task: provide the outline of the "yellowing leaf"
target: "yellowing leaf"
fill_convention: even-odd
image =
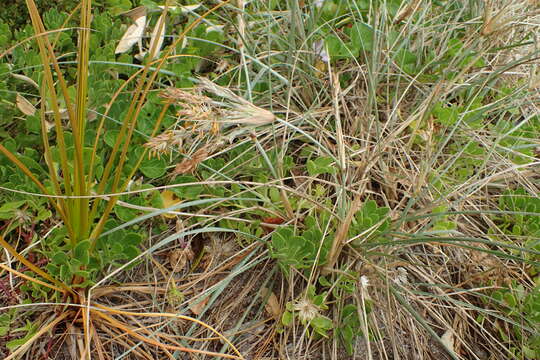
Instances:
[[[176,204],[181,202],[181,201],[173,192],[168,190],[164,190],[161,194],[161,198],[163,203],[163,207],[166,208],[170,207]],[[161,214],[166,218],[174,218],[176,215],[168,213]]]
[[[140,16],[134,19],[134,23],[128,28],[124,34],[115,50],[115,54],[120,54],[126,52],[131,49],[134,44],[141,41],[146,27],[146,11],[140,12]]]
[[[16,99],[16,103],[17,107],[23,114],[28,115],[34,115],[36,111],[36,108],[24,97],[18,93],[17,92]]]

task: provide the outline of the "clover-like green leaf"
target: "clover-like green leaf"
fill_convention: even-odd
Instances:
[[[310,324],[314,330],[315,332],[324,337],[328,337],[328,336],[327,332],[333,329],[333,324],[332,320],[325,316],[318,316],[311,320]]]
[[[89,261],[89,252],[91,244],[89,240],[82,240],[84,241],[80,241],[74,248],[73,251],[73,255],[75,259],[80,261],[82,265],[88,265]]]
[[[360,22],[356,22],[351,29],[351,43],[354,50],[357,56],[359,51],[373,51],[374,35],[374,31],[372,27],[367,24]]]
[[[144,175],[152,179],[157,178],[165,174],[166,170],[166,163],[164,159],[154,158],[145,160],[141,163],[140,170]]]
[[[310,176],[316,176],[322,174],[333,174],[337,171],[334,165],[333,167],[334,159],[327,157],[320,157],[313,160],[309,160],[307,163],[307,169]]]

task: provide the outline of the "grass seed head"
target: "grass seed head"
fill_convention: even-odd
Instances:
[[[165,154],[170,154],[173,146],[181,147],[183,143],[182,137],[179,131],[169,130],[168,131],[149,139],[143,146],[149,150],[149,157],[158,157]]]
[[[209,154],[207,148],[203,147],[195,152],[190,159],[184,159],[181,163],[177,164],[173,172],[173,175],[177,175],[191,173],[196,169],[199,164],[207,158]]]
[[[249,126],[257,126],[269,124],[275,122],[275,117],[271,112],[256,106],[250,102],[237,95],[230,90],[216,84],[205,78],[199,78],[199,87],[190,91],[174,88],[169,88],[162,93],[161,97],[169,100],[182,107],[177,112],[178,117],[188,121],[214,121],[220,123],[228,123],[239,124]],[[222,101],[216,101],[202,94],[202,92],[207,92],[217,97],[220,97]]]
[[[200,78],[199,88],[203,91],[209,92],[215,96],[220,97],[225,101],[222,102],[212,101],[212,105],[219,116],[217,116],[220,122],[232,123],[250,126],[259,126],[274,123],[275,117],[271,112],[256,106],[250,102],[234,93],[230,90],[216,84],[205,78]]]

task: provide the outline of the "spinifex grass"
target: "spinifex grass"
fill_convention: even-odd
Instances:
[[[63,299],[64,308],[56,308],[63,313],[59,318],[52,311],[42,322],[46,324],[10,355],[8,359],[17,357],[42,335],[52,330],[64,319],[82,320],[86,342],[79,358],[90,358],[90,337],[94,338],[94,343],[99,353],[101,346],[94,327],[111,327],[131,335],[136,339],[163,349],[198,352],[214,356],[212,352],[192,350],[184,346],[168,345],[146,337],[130,326],[112,318],[111,315],[170,317],[196,322],[223,338],[220,334],[206,325],[188,317],[162,313],[156,314],[145,314],[127,313],[94,304],[86,304],[86,289],[96,280],[104,266],[111,265],[100,260],[96,249],[98,240],[119,197],[115,194],[125,191],[129,180],[136,172],[148,152],[145,148],[138,156],[135,165],[129,168],[127,177],[123,176],[129,149],[141,110],[146,101],[158,72],[177,45],[191,29],[211,13],[229,2],[224,1],[201,16],[185,28],[160,59],[151,62],[158,50],[156,41],[152,44],[143,67],[112,95],[111,105],[123,89],[132,82],[136,81],[130,102],[111,150],[107,157],[103,171],[96,171],[97,150],[105,130],[106,113],[98,124],[94,139],[85,139],[89,116],[87,106],[89,91],[89,54],[92,11],[92,0],[83,0],[78,7],[79,15],[76,80],[74,85],[69,83],[65,70],[59,64],[55,50],[54,33],[46,29],[34,0],[26,0],[43,69],[38,91],[42,100],[39,109],[44,160],[48,171],[47,181],[41,180],[12,152],[0,143],[0,151],[30,179],[49,200],[65,231],[65,237],[48,261],[62,265],[61,276],[47,271],[32,263],[0,236],[0,244],[14,257],[42,279],[21,273],[6,266],[1,268],[49,290],[48,299]],[[156,116],[152,136],[159,130],[170,103],[165,101],[162,109]],[[51,113],[54,121],[54,141],[47,128],[47,113]],[[221,354],[221,356],[235,359],[239,356]],[[75,87],[74,99],[70,91],[70,85]],[[93,147],[85,147],[89,140],[93,143]],[[66,135],[69,130],[71,135],[69,143]],[[87,305],[92,307],[83,310],[79,307]],[[67,113],[67,125],[64,120],[63,113]],[[158,26],[165,26],[163,20]],[[223,339],[238,353],[227,340]],[[167,4],[163,13],[167,14]],[[62,102],[66,109],[60,108]]]

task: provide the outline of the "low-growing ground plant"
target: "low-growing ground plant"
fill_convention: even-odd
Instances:
[[[102,355],[102,341],[97,336],[96,327],[109,327],[127,333],[135,339],[160,347],[165,351],[173,350],[218,355],[212,352],[164,343],[140,334],[129,325],[112,317],[130,312],[98,304],[90,299],[90,291],[109,269],[131,263],[140,255],[141,231],[124,231],[122,225],[140,215],[136,209],[115,206],[123,200],[143,207],[153,200],[151,195],[134,196],[123,195],[139,172],[149,178],[157,178],[165,174],[165,163],[160,158],[149,158],[150,147],[143,147],[138,136],[155,136],[163,129],[165,117],[172,103],[170,99],[159,100],[151,93],[160,70],[187,33],[211,13],[227,3],[219,4],[188,24],[158,59],[161,46],[157,40],[165,31],[165,21],[169,6],[164,4],[161,20],[155,26],[155,36],[144,54],[140,53],[142,65],[123,74],[128,80],[117,82],[113,77],[101,82],[103,66],[90,67],[90,48],[104,42],[110,52],[111,19],[104,14],[93,19],[92,4],[89,0],[82,1],[69,16],[52,10],[41,16],[34,0],[27,2],[33,34],[26,27],[24,32],[15,34],[20,42],[3,52],[2,56],[18,59],[24,54],[28,58],[15,61],[19,66],[32,65],[37,67],[28,76],[6,68],[13,77],[30,85],[35,101],[30,101],[20,92],[16,92],[16,106],[25,116],[26,129],[19,127],[10,133],[17,135],[17,130],[34,134],[31,142],[23,141],[22,147],[15,138],[4,141],[0,146],[6,188],[18,194],[32,195],[29,200],[13,200],[2,204],[1,217],[7,221],[0,240],[8,260],[19,262],[23,268],[16,269],[2,264],[2,269],[27,282],[18,288],[34,301],[59,305],[42,312],[34,321],[27,320],[25,327],[11,330],[11,324],[18,311],[16,307],[2,315],[2,335],[23,333],[22,337],[7,342],[6,347],[11,353],[5,359],[20,357],[46,334],[69,323],[81,330],[85,344],[75,351],[82,358],[93,358],[90,352],[97,350]],[[121,55],[140,40],[147,9],[143,6],[130,14],[136,24],[126,32],[114,52]],[[34,226],[45,220],[58,223],[43,236],[36,234]],[[18,230],[25,233],[25,243],[8,243],[5,236]],[[64,30],[77,18],[77,42],[73,43]],[[198,320],[174,314],[155,315],[195,322],[212,329]],[[71,61],[63,61],[57,54],[72,50]],[[37,246],[32,256],[22,253],[25,245]],[[235,355],[220,354],[233,359],[241,356],[231,343]],[[102,48],[92,51],[93,57],[99,59]],[[119,119],[118,125],[108,126],[111,118]],[[98,34],[92,34],[92,21],[96,22]],[[217,337],[229,343],[222,335],[216,332]],[[121,93],[127,86],[130,94]],[[25,53],[27,45],[35,47]],[[40,257],[39,264],[31,258]],[[102,56],[111,56],[106,50]]]

